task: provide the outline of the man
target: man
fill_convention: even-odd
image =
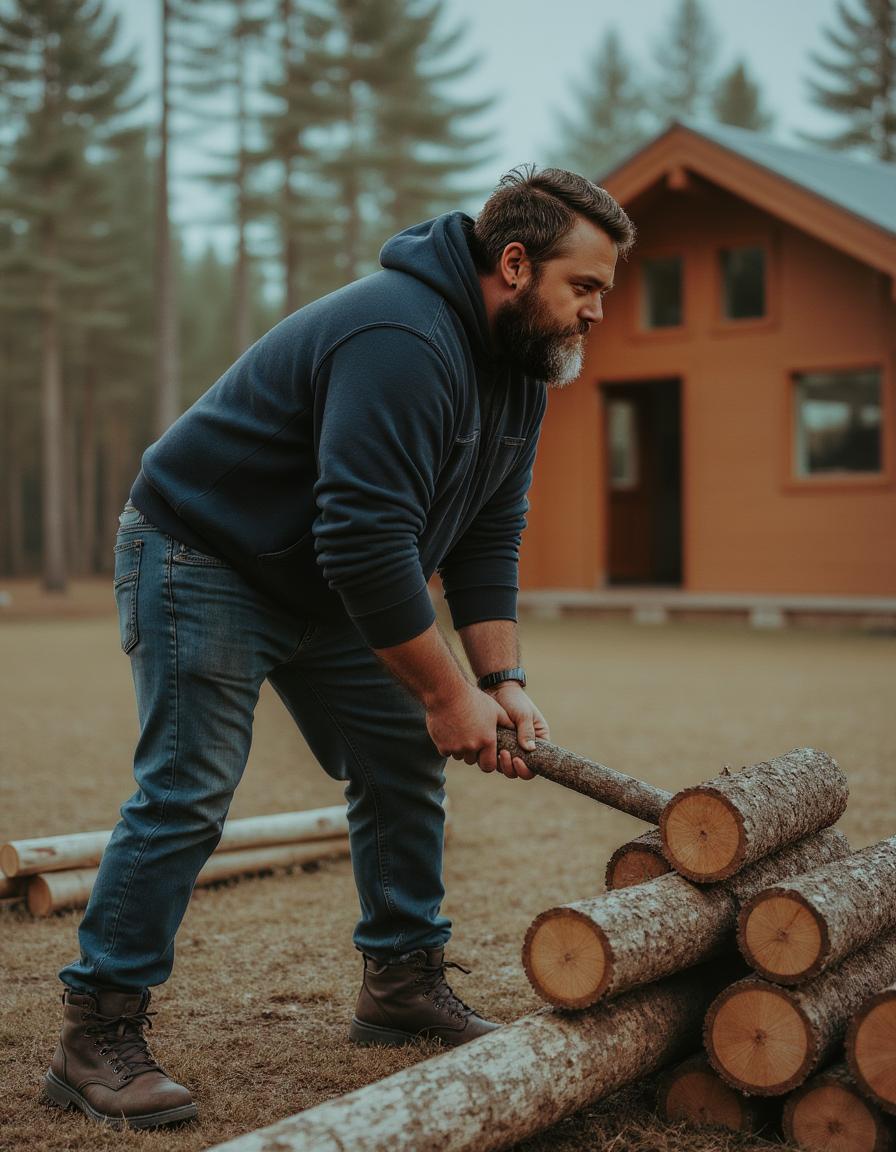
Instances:
[[[270,679],[325,771],[346,783],[352,862],[362,912],[353,940],[363,955],[363,984],[349,1034],[356,1043],[400,1044],[420,1034],[458,1045],[496,1027],[462,1002],[446,983],[444,953],[451,923],[441,915],[444,771],[447,756],[514,778],[531,778],[523,759],[496,750],[496,726],[514,727],[522,747],[550,734],[544,718],[525,692],[516,629],[517,556],[547,385],[563,386],[580,373],[585,335],[602,317],[602,297],[612,286],[617,256],[632,244],[635,230],[607,192],[571,172],[532,169],[507,174],[475,221],[455,211],[390,239],[381,253],[382,271],[298,310],[260,339],[147,451],[123,515],[115,551],[115,584],[123,649],[130,654],[141,730],[133,767],[139,791],[124,804],[79,931],[80,958],[63,969],[64,1030],[44,1084],[49,1098],[93,1116],[150,1128],[197,1114],[190,1093],[160,1070],[143,1040],[150,986],[164,982],[172,968],[175,937],[197,874],[218,842],[231,798],[248,757],[253,713],[262,682]],[[467,678],[437,628],[426,582],[437,570],[476,683]]]

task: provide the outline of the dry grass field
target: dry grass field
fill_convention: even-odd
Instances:
[[[319,868],[232,883],[196,893],[181,931],[174,977],[155,994],[154,1050],[167,1068],[195,1089],[201,1120],[173,1131],[115,1133],[39,1103],[37,1089],[55,1043],[59,1017],[58,968],[74,954],[79,912],[34,921],[21,911],[0,908],[0,956],[2,967],[0,1150],[130,1150],[192,1152],[376,1080],[433,1052],[432,1046],[397,1050],[354,1049],[344,1037],[359,983],[359,958],[349,942],[357,905],[347,860]],[[831,632],[756,633],[738,624],[681,624],[657,628],[568,617],[558,621],[523,621],[522,634],[532,694],[551,723],[553,741],[671,790],[714,776],[724,763],[740,766],[806,744],[836,755],[850,779],[852,800],[842,825],[856,848],[896,832],[894,637]],[[34,595],[28,611],[0,610],[0,839],[110,827],[130,788],[130,758],[137,729],[128,662],[121,654],[109,589],[80,592],[80,611],[50,619]],[[503,1022],[537,1008],[518,956],[526,926],[545,907],[597,893],[609,852],[644,826],[545,781],[513,782],[453,763],[448,780],[455,826],[446,862],[447,911],[456,927],[448,956],[474,970],[455,982],[460,994]],[[618,1094],[519,1146],[529,1152],[571,1152],[582,1149],[738,1152],[771,1145],[726,1134],[669,1128],[652,1118],[650,1082]],[[254,751],[231,813],[241,816],[339,803],[341,788],[318,769],[275,694],[264,692],[257,714]]]

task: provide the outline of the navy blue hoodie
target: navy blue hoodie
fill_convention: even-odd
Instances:
[[[256,588],[298,617],[321,620],[351,617],[370,647],[400,644],[425,631],[435,619],[426,583],[438,569],[456,628],[483,620],[516,618],[517,561],[536,446],[546,402],[546,384],[511,370],[494,356],[480,285],[466,238],[473,221],[457,211],[410,228],[386,242],[380,257],[383,270],[310,304],[283,320],[257,342],[146,452],[130,497],[137,508],[173,538],[226,560]]]

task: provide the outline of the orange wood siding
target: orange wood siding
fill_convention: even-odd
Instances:
[[[629,262],[617,268],[616,289],[606,302],[604,321],[593,336],[583,375],[569,388],[551,393],[530,499],[532,505],[520,563],[522,587],[602,587],[606,565],[606,494],[600,383],[677,377],[681,379],[683,458],[683,588],[694,591],[892,595],[896,593],[896,311],[888,276],[694,176],[687,191],[654,190],[627,207],[641,234]],[[794,480],[792,452],[792,372],[858,368],[871,366],[882,368],[884,411],[883,476]],[[719,248],[742,243],[766,248],[768,319],[725,323],[720,317]],[[677,251],[684,256],[684,327],[647,334],[640,330],[640,260]]]

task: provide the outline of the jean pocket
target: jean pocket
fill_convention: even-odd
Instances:
[[[147,525],[146,517],[129,501],[128,501],[119,517],[119,528],[125,530],[140,527]]]
[[[177,541],[172,557],[173,562],[200,567],[229,568],[230,566],[227,562],[219,558],[201,552]]]
[[[118,611],[122,652],[129,653],[138,642],[139,636],[137,606],[140,565],[143,541],[139,539],[121,541],[115,545],[115,563],[114,592]]]

